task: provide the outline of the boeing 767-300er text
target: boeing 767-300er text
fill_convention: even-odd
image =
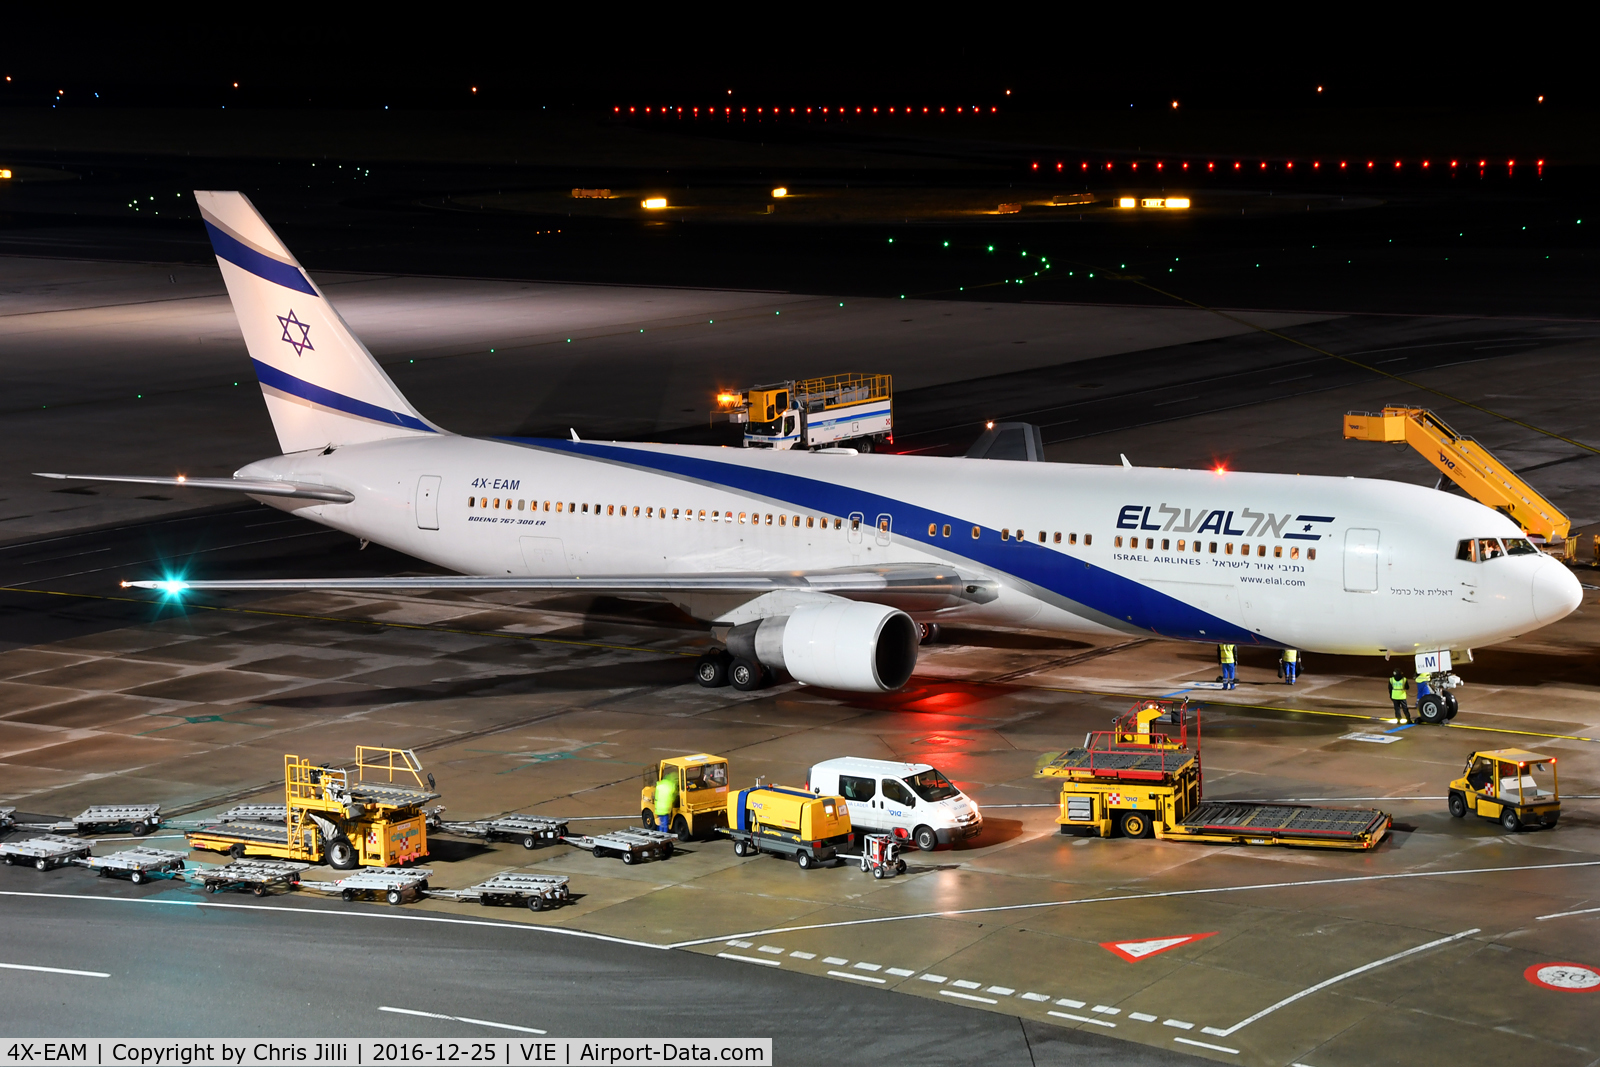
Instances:
[[[1580,584],[1564,566],[1540,553],[1505,516],[1474,502],[1430,489],[1380,480],[1029,462],[584,441],[456,436],[431,422],[409,403],[243,194],[205,191],[195,194],[284,454],[249,464],[229,479],[73,475],[60,477],[226,489],[458,572],[444,577],[133,581],[128,585],[169,590],[584,590],[670,601],[723,636],[728,651],[708,654],[697,667],[702,684],[754,688],[780,668],[800,682],[855,691],[897,690],[913,675],[921,635],[938,623],[1263,646],[1360,655],[1456,650],[1502,641],[1562,618],[1580,603]]]

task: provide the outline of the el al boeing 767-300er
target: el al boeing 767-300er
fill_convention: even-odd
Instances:
[[[1495,643],[1561,619],[1581,602],[1580,584],[1566,568],[1538,551],[1506,517],[1478,503],[1429,489],[1383,480],[866,454],[832,449],[817,453],[578,440],[462,437],[435,425],[410,404],[242,193],[201,191],[196,196],[283,453],[249,464],[229,479],[73,475],[65,477],[227,489],[457,572],[443,577],[222,581],[133,581],[127,585],[168,590],[588,590],[670,601],[723,636],[727,650],[708,654],[697,667],[701,683],[755,688],[781,669],[800,682],[853,691],[894,691],[912,677],[921,636],[938,623],[1263,646],[1357,655],[1412,654]]]

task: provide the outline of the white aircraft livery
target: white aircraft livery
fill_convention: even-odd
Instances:
[[[50,474],[54,477],[227,489],[448,569],[453,576],[372,579],[131,581],[128,585],[166,590],[584,590],[670,601],[709,626],[726,645],[697,664],[700,683],[756,688],[780,669],[799,682],[855,691],[893,691],[910,680],[921,638],[940,623],[1375,655],[1468,649],[1519,635],[1568,615],[1581,601],[1581,586],[1566,568],[1538,551],[1503,514],[1463,498],[1391,481],[1053,463],[587,441],[462,437],[437,426],[414,409],[241,192],[195,193],[283,453],[248,465],[229,479]]]

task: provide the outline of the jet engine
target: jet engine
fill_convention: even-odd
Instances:
[[[734,627],[727,636],[727,648],[733,655],[784,670],[799,682],[823,687],[864,692],[896,690],[907,684],[915,667],[920,637],[918,626],[905,612],[883,604],[843,601],[800,606],[787,616],[772,617]]]

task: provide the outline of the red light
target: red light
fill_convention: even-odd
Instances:
[[[1218,475],[1225,474],[1226,470],[1225,466],[1219,463],[1214,469],[1214,473]]]
[[[1131,165],[1131,169],[1136,171],[1139,163],[1135,162]]]
[[[1395,165],[1396,169],[1401,167],[1401,161],[1396,160]]]
[[[1240,163],[1236,161],[1234,165],[1236,170],[1240,169],[1241,165]]]
[[[1479,164],[1480,168],[1485,166],[1486,165],[1486,161],[1482,160],[1481,159]]]
[[[1320,169],[1320,161],[1314,161],[1313,166],[1314,169]]]
[[[747,113],[748,110],[747,107],[741,107],[741,114]],[[681,112],[682,108],[679,108],[680,113]]]
[[[1267,163],[1263,161],[1260,165],[1260,169],[1267,169]]]
[[[614,112],[620,112],[620,107],[614,107]]]
[[[1088,166],[1086,162],[1084,162],[1081,166],[1083,170],[1087,171],[1087,166]]]
[[[940,107],[939,111],[941,112],[939,113],[943,113],[947,112],[945,107]]]
[[[1456,160],[1452,160],[1449,165],[1453,168],[1457,167],[1458,164]]]
[[[1039,165],[1036,161],[1032,165],[1032,169],[1034,170],[1038,170]]]
[[[1190,164],[1186,161],[1182,165],[1182,169],[1187,170]]]
[[[1063,167],[1062,163],[1058,162],[1057,167],[1058,172],[1062,171]]]
[[[1158,171],[1163,169],[1164,165],[1163,163],[1158,161],[1157,166]]]
[[[1288,161],[1286,165],[1287,169],[1292,169],[1294,165],[1292,161]]]
[[[1208,171],[1214,171],[1214,162],[1208,162]]]
[[[922,110],[923,113],[926,114],[930,111],[928,107],[924,107]]]
[[[1544,159],[1540,159],[1536,161],[1538,166],[1542,166],[1544,163]]]
[[[878,112],[879,108],[875,107],[874,106],[871,110],[873,114],[879,113]]]
[[[1515,161],[1514,159],[1512,160],[1508,160],[1508,168],[1509,166],[1513,166],[1515,165]]]
[[[1369,169],[1371,169],[1375,166],[1373,161],[1369,161],[1367,165]]]
[[[991,113],[995,113],[997,111],[997,107],[991,106]]]
[[[631,106],[630,107],[630,113],[634,113],[636,112],[636,108]]]
[[[1429,167],[1429,161],[1423,160],[1421,166],[1425,169]]]

